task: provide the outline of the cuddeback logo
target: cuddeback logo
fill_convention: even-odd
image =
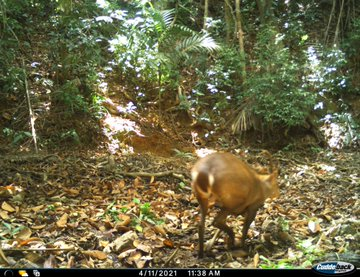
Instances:
[[[336,275],[349,274],[356,270],[355,266],[350,263],[346,262],[336,261],[327,261],[329,262],[324,262],[316,264],[312,269],[316,272],[321,274],[328,275]]]

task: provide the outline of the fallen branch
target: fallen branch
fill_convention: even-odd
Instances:
[[[135,177],[161,177],[171,175],[175,172],[171,171],[165,171],[163,172],[154,173],[142,172],[118,172],[118,174],[126,176]]]
[[[179,179],[185,183],[189,182],[188,181],[181,173],[179,173],[172,171],[166,171],[153,173],[149,172],[128,172],[118,171],[117,174],[118,175],[133,177],[157,177],[172,176],[178,179]],[[191,188],[185,187],[185,189],[190,190],[191,190]]]
[[[174,258],[179,250],[179,248],[176,248],[175,250],[165,262],[164,265],[164,267],[168,267],[167,266]]]
[[[16,248],[2,249],[2,251],[22,251],[20,252],[29,251],[74,251],[77,249],[74,247],[70,247],[66,248]]]

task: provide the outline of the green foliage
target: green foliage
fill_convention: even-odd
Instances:
[[[358,54],[358,52],[360,49],[360,18],[354,18],[352,23],[351,30],[348,36],[344,42],[344,45],[350,53],[350,54],[354,55]]]
[[[57,102],[63,104],[67,107],[67,111],[69,114],[73,114],[79,112],[87,112],[88,110],[88,105],[84,98],[85,97],[81,95],[77,82],[78,84],[78,79],[75,79],[70,81],[66,81],[58,90],[55,94],[55,98]]]
[[[26,228],[25,226],[13,223],[13,224],[8,223],[3,221],[2,224],[2,226],[0,226],[0,239],[4,240],[9,239],[13,239],[16,235],[17,234],[25,228]]]
[[[46,210],[45,208],[45,212],[52,211],[50,212],[54,212],[56,210],[55,205],[47,205]]]
[[[309,239],[300,241],[297,244],[297,250],[293,250],[293,257],[291,258],[272,261],[261,255],[260,260],[266,263],[260,262],[259,267],[263,269],[286,269],[305,268],[309,268],[313,265],[315,261],[320,260],[324,256],[324,252],[315,244],[313,244],[314,238]],[[297,265],[300,260],[302,261],[300,266]]]
[[[288,232],[290,230],[290,226],[288,221],[283,219],[284,218],[280,218],[278,220],[279,226],[280,226],[282,231],[284,232]]]
[[[152,6],[150,1],[142,1],[142,5],[136,6],[133,11],[122,18],[121,32],[110,42],[112,51],[114,51],[117,57],[117,61],[123,74],[127,76],[127,80],[136,85],[136,88],[140,97],[144,96],[143,91],[144,87],[166,86],[173,88],[177,87],[180,83],[182,69],[186,68],[190,62],[194,62],[194,59],[197,55],[207,53],[215,50],[219,47],[208,34],[196,32],[185,26],[175,23],[175,10],[169,10],[161,11],[157,10]],[[118,13],[125,14],[123,10]]]
[[[294,269],[298,268],[293,265],[294,261],[295,260],[285,259],[284,259],[277,261],[274,262],[268,259],[262,255],[260,255],[260,260],[267,262],[265,263],[261,263],[259,264],[259,268],[264,269]]]
[[[175,151],[175,156],[183,159],[193,159],[193,157],[192,153],[186,152],[181,151],[177,149],[173,149],[174,153]]]
[[[348,79],[345,68],[346,62],[345,54],[341,49],[337,48],[323,49],[320,46],[316,48],[314,47],[309,47],[307,52],[308,58],[308,65],[309,71],[307,76],[307,80],[313,88],[313,90],[317,92],[319,96],[339,96],[347,88],[348,84]]]
[[[360,124],[354,120],[353,116],[350,113],[344,112],[342,113],[327,114],[323,120],[326,123],[323,128],[325,132],[325,135],[332,134],[327,138],[330,139],[328,142],[330,146],[336,148],[340,148],[359,145],[360,139]]]
[[[30,132],[26,131],[15,131],[12,129],[8,128],[4,128],[3,130],[3,134],[7,137],[11,139],[13,144],[15,145],[20,143],[27,139],[32,137],[32,135]]]
[[[347,55],[346,60],[348,61],[349,75],[349,83],[351,87],[349,89],[355,94],[360,95],[359,77],[360,75],[360,54],[359,56],[360,50],[360,18],[358,17],[353,19],[351,30],[346,38],[343,42],[342,45]]]
[[[106,36],[110,33],[108,25],[95,18],[99,11],[94,1],[83,1],[77,2],[65,0],[61,1],[31,1],[19,0],[17,1],[0,1],[0,17],[2,24],[0,28],[0,86],[0,101],[17,112],[10,113],[12,125],[16,122],[16,126],[10,126],[9,129],[13,129],[12,139],[13,143],[19,143],[28,137],[26,118],[23,113],[19,118],[19,110],[22,114],[25,97],[25,77],[28,81],[31,101],[37,117],[43,116],[47,111],[67,116],[78,114],[88,114],[99,106],[92,107],[92,97],[94,93],[94,87],[98,80],[97,70],[99,66],[105,64],[107,52],[105,46],[107,42]],[[53,134],[57,137],[51,139],[70,140],[78,144],[80,138],[74,130],[64,131],[64,127],[59,129],[61,133]],[[41,141],[42,132],[40,131],[37,138]],[[48,100],[52,101],[50,109],[42,108],[50,106]],[[38,84],[46,84],[46,95],[44,87]]]
[[[109,215],[112,220],[116,222],[119,222],[120,221],[119,217],[120,211],[114,206],[116,202],[115,201],[108,205],[108,206],[105,211],[105,215]]]
[[[53,99],[59,103],[64,104],[69,113],[84,112],[88,112],[92,101],[93,90],[98,78],[97,73],[97,68],[105,63],[104,57],[105,53],[102,48],[106,38],[104,37],[108,31],[107,26],[102,20],[98,20],[95,16],[89,18],[89,13],[98,13],[97,6],[93,3],[86,1],[83,3],[75,3],[67,1],[59,1],[57,10],[58,16],[53,19],[53,23],[49,33],[50,38],[48,43],[49,53],[49,59],[52,60],[52,70],[56,73],[55,80],[55,85],[56,91]]]
[[[144,81],[146,80],[154,82],[157,80],[157,72],[160,61],[157,56],[157,47],[156,42],[153,37],[156,37],[156,29],[154,25],[154,22],[151,17],[146,17],[143,11],[136,14],[137,15],[127,17],[122,23],[121,31],[115,38],[110,41],[111,51],[114,51],[117,57],[117,62],[121,69],[122,73],[126,75],[133,83],[137,79]]]
[[[72,130],[69,130],[60,134],[60,141],[68,141],[72,143],[79,144],[80,144],[80,138],[75,129],[70,129]]]
[[[21,57],[24,58],[23,53],[32,47],[29,42],[29,38],[33,35],[37,25],[36,18],[34,19],[32,15],[37,12],[37,5],[33,5],[31,1],[20,0],[16,1],[1,0],[0,3],[0,18],[1,22],[0,33],[0,85],[0,93],[14,93],[23,92],[24,88],[24,77]],[[39,4],[41,10],[43,4]]]
[[[18,66],[16,64],[20,49],[20,41],[18,40],[18,36],[22,37],[23,31],[20,19],[22,17],[21,12],[25,13],[26,9],[23,5],[25,1],[20,1],[8,6],[5,1],[0,1],[0,17],[2,22],[2,26],[0,29],[0,69],[0,91],[7,93],[13,90],[18,91],[22,91],[23,79],[23,70]]]
[[[3,60],[0,56],[0,65],[3,64],[3,66],[0,66],[4,71],[0,73],[0,88],[2,88],[2,92],[7,93],[12,92],[17,93],[21,92],[20,93],[24,91],[24,74],[23,69],[18,67],[4,64],[12,60],[12,58],[7,57],[3,57]],[[6,67],[8,70],[5,72]],[[8,59],[8,61],[4,60]],[[1,45],[0,48],[1,50]]]
[[[91,113],[98,119],[100,119],[104,117],[107,113],[106,107],[102,106],[102,102],[106,99],[105,98],[101,96],[96,94],[92,94],[92,100],[91,109]]]
[[[187,186],[188,185],[183,182],[180,182],[179,185],[180,190],[182,190],[186,188]]]
[[[163,220],[157,218],[155,214],[152,212],[151,205],[150,203],[141,203],[140,199],[134,197],[133,202],[134,203],[135,203],[138,210],[138,215],[132,214],[134,217],[131,224],[132,224],[137,231],[141,232],[143,231],[142,222],[145,221],[151,224],[156,225],[163,224]],[[111,202],[108,206],[105,211],[104,215],[108,215],[113,221],[118,222],[120,221],[119,216],[120,214],[129,213],[129,209],[125,207],[125,208],[120,209],[120,210],[115,207],[115,202]]]
[[[316,261],[321,260],[326,253],[315,243],[314,245],[314,238],[308,238],[310,239],[302,240],[298,240],[296,248],[302,252],[297,253],[300,259],[300,256],[302,261],[301,268],[307,268],[311,267],[314,263]]]
[[[276,32],[274,28],[268,27],[264,27],[258,34],[258,39],[255,47],[257,58],[252,63],[252,68],[259,69],[249,75],[245,85],[247,89],[245,93],[238,95],[239,100],[250,99],[251,107],[253,113],[260,118],[268,125],[292,126],[301,125],[312,109],[315,103],[316,95],[303,83],[304,73],[304,67],[293,58],[288,48],[282,45],[283,35]]]
[[[139,211],[139,215],[137,218],[133,220],[133,224],[138,231],[142,232],[141,222],[144,221],[148,222],[152,224],[157,225],[163,224],[163,220],[157,218],[155,214],[152,212],[150,203],[145,203],[141,204],[140,200],[134,197],[133,202],[138,205]]]
[[[0,100],[8,100],[3,106],[13,104],[15,98],[19,103],[24,100],[24,71],[28,72],[27,76],[32,91],[33,87],[33,73],[41,78],[52,81],[47,94],[52,102],[50,111],[56,113],[63,108],[65,116],[87,113],[99,118],[105,114],[94,88],[100,81],[99,67],[110,71],[116,67],[121,73],[120,83],[127,87],[129,93],[135,95],[134,100],[157,99],[161,109],[163,101],[175,98],[161,96],[166,92],[178,92],[178,109],[192,112],[195,119],[212,120],[214,115],[221,116],[222,111],[232,109],[239,110],[247,102],[245,112],[266,126],[276,125],[287,127],[302,125],[306,117],[316,109],[324,109],[322,116],[326,114],[327,108],[320,108],[322,103],[330,99],[334,103],[348,93],[360,93],[359,84],[360,22],[357,11],[348,3],[344,3],[346,12],[341,19],[337,47],[326,48],[313,28],[328,29],[325,40],[329,43],[337,20],[328,18],[331,6],[323,1],[318,3],[286,1],[274,2],[265,21],[258,18],[259,7],[255,1],[245,1],[240,8],[243,22],[246,61],[240,58],[235,32],[229,41],[221,49],[211,37],[216,37],[218,41],[225,39],[225,28],[234,29],[235,16],[229,19],[230,25],[226,26],[223,1],[212,3],[206,32],[201,31],[203,10],[200,3],[188,0],[178,1],[155,1],[145,0],[123,1],[88,1],[54,0],[48,1],[2,0],[0,4],[0,17],[2,24],[0,30]],[[12,141],[20,142],[27,134],[10,126]],[[78,140],[73,130],[60,129],[62,138]],[[32,105],[39,105],[41,90],[34,90]],[[245,61],[247,70],[246,81],[240,73]],[[33,63],[40,64],[36,69],[30,68]],[[337,9],[333,15],[341,15]]]
[[[197,84],[194,87],[192,91],[193,96],[191,100],[193,107],[206,105],[214,107],[212,111],[220,111],[228,108],[234,93],[234,91],[240,91],[241,89],[239,68],[241,68],[242,61],[238,51],[236,48],[223,46],[219,50],[214,57],[215,60],[207,66],[203,68],[197,68],[196,71],[197,76],[199,76]]]
[[[302,255],[304,255],[305,256],[301,259],[304,260],[302,267],[310,267],[308,266],[314,264],[314,261],[319,260],[325,255],[324,251],[319,248],[316,244],[313,244],[313,238],[310,238],[310,239],[299,241],[297,245],[297,248],[302,251]]]

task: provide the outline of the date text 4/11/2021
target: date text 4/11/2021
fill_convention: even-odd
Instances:
[[[209,276],[220,277],[221,275],[221,270],[199,269],[191,269],[183,270],[185,269],[180,270],[174,269],[147,269],[145,270],[140,270],[138,274],[139,276],[144,277],[181,277],[185,276],[190,277],[205,277]]]

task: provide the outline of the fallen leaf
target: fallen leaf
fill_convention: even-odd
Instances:
[[[26,227],[24,228],[17,234],[15,238],[21,240],[26,240],[30,238],[32,234],[31,230],[29,230],[31,229]]]
[[[147,261],[142,259],[139,259],[134,261],[136,265],[136,268],[141,269],[145,267]]]
[[[134,245],[137,249],[142,251],[146,253],[151,253],[152,249],[149,245],[147,245],[143,244],[136,240],[135,242],[134,240]]]
[[[135,188],[141,186],[142,185],[142,181],[141,177],[137,177],[135,178],[133,183]]]
[[[43,241],[39,238],[34,237],[27,239],[20,242],[19,245],[22,246],[28,245],[30,243],[36,241],[41,241],[39,242]]]
[[[118,257],[120,260],[124,259],[129,256],[133,253],[137,251],[136,249],[129,249],[125,251],[123,251],[120,255],[119,253]]]
[[[173,248],[174,248],[174,244],[171,240],[165,239],[163,242],[163,243],[166,247]]]
[[[7,198],[11,197],[12,193],[13,194],[12,190],[7,189],[7,187],[0,187],[0,197],[3,198]]]
[[[190,227],[188,226],[191,224],[187,223],[182,223],[181,225],[181,229],[184,230],[185,230]]]
[[[43,267],[46,268],[56,268],[57,266],[57,264],[56,259],[54,255],[50,255],[48,259],[46,260],[45,261]]]
[[[72,188],[68,189],[64,189],[67,193],[68,195],[73,196],[78,196],[80,192],[80,190]]]
[[[31,208],[29,209],[36,213],[44,208],[44,205],[41,205],[34,207]]]
[[[323,214],[323,215],[327,221],[331,222],[332,218],[331,216],[327,214]]]
[[[294,241],[293,235],[292,237],[290,234],[286,232],[280,231],[278,234],[280,240],[284,242],[290,242]]]
[[[10,218],[7,211],[0,211],[0,216],[3,220],[7,220],[10,219]]]
[[[257,268],[259,263],[259,255],[257,252],[254,256],[254,260],[253,258],[254,262],[253,260],[254,264],[254,268]]]
[[[4,201],[1,206],[2,209],[8,212],[15,212],[15,210],[11,205]]]
[[[312,233],[316,233],[320,231],[321,229],[320,225],[317,219],[311,219],[308,223],[308,227]]]
[[[40,230],[44,228],[45,226],[46,228],[46,224],[42,224],[44,225],[31,226],[32,229],[36,230]]]
[[[127,260],[130,264],[131,263],[134,261],[135,261],[139,260],[142,256],[142,255],[139,251],[135,251],[131,253]]]
[[[120,180],[118,184],[119,188],[122,189],[124,188],[126,184],[124,180]]]
[[[11,120],[12,117],[11,114],[7,112],[3,112],[2,114],[3,115],[1,116],[7,120]]]
[[[54,244],[54,248],[55,247],[63,249],[74,248],[73,244],[70,243],[66,241],[62,240],[57,240],[59,241],[54,242],[53,246]]]
[[[167,233],[166,232],[163,226],[164,225],[156,225],[155,224],[154,229],[157,233],[159,233],[164,236],[166,236]]]
[[[231,251],[231,253],[232,257],[237,258],[243,258],[247,256],[249,254],[244,250],[242,249],[239,249]]]
[[[119,214],[118,217],[121,221],[116,223],[116,226],[122,226],[120,227],[127,226],[131,223],[131,217],[127,215],[123,214]]]
[[[107,254],[101,251],[97,250],[90,250],[88,251],[82,251],[83,254],[88,256],[94,258],[101,260],[103,260],[107,259]]]
[[[106,240],[99,240],[99,246],[103,248],[107,247],[108,246],[110,242]]]
[[[119,237],[115,240],[115,241],[108,245],[111,247],[116,251],[121,252],[125,249],[129,249],[129,248],[133,247],[133,243],[138,237],[136,233],[132,231],[130,231]]]
[[[141,233],[143,232],[143,229],[141,225],[137,224],[135,227],[136,230]]]
[[[70,257],[67,263],[67,268],[71,268],[75,267],[75,257],[74,256],[70,256]]]
[[[56,222],[56,224],[59,228],[63,228],[66,227],[67,222],[68,218],[68,213],[67,215],[66,213],[62,215],[60,219]]]
[[[0,258],[8,265],[10,265],[10,263],[4,253],[0,247]]]
[[[30,252],[27,255],[26,253],[25,259],[33,263],[34,264],[39,264],[44,260],[43,256],[38,253]]]

